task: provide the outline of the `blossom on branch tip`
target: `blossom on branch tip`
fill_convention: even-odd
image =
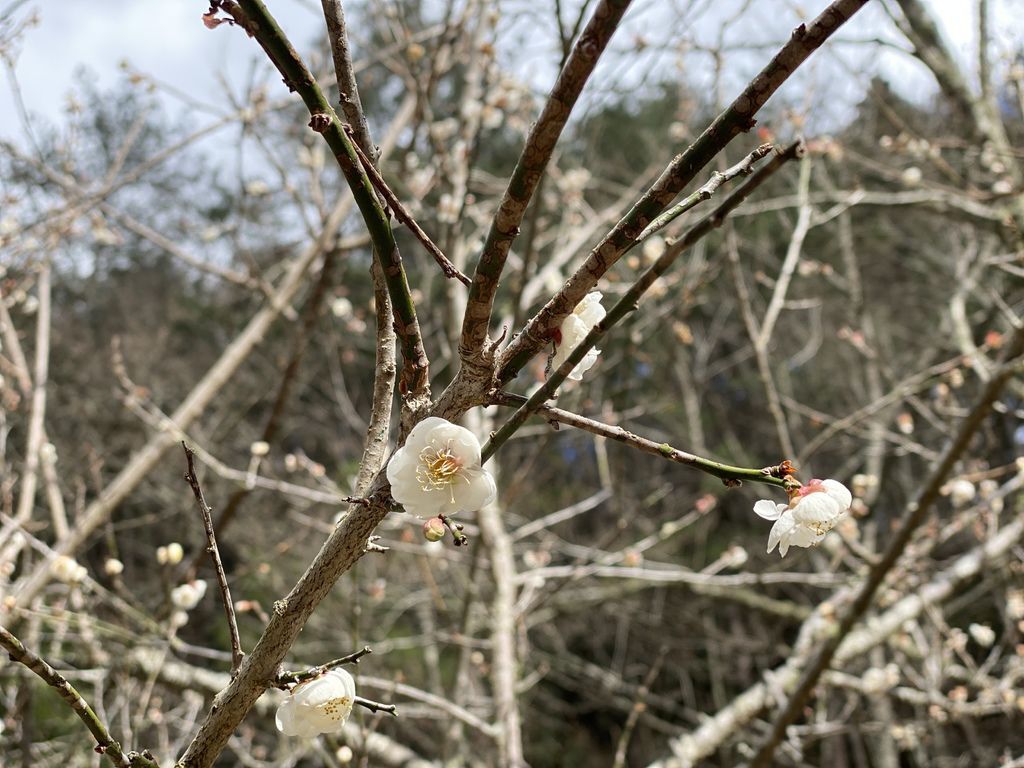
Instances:
[[[323,675],[295,686],[288,697],[279,707],[276,714],[276,727],[284,734],[290,736],[313,737],[322,733],[333,733],[340,730],[350,715],[355,701],[355,683],[352,675],[342,669],[332,669]]]
[[[769,535],[767,552],[771,552],[778,544],[781,557],[785,556],[790,546],[810,547],[819,543],[851,506],[852,496],[849,490],[839,482],[831,479],[821,480],[814,479],[792,492],[789,504],[776,503],[770,500],[760,500],[754,504],[754,512],[761,517],[775,522]]]
[[[560,338],[557,343],[557,347],[551,362],[552,369],[557,370],[569,357],[590,332],[606,315],[606,311],[601,304],[602,294],[598,292],[593,292],[586,295],[570,315],[565,318],[560,327]],[[568,379],[580,382],[583,374],[595,364],[600,351],[593,347],[568,375]]]
[[[412,514],[425,517],[435,517],[443,514],[450,515],[460,511],[475,512],[496,498],[496,485],[490,472],[481,467],[481,444],[469,430],[438,417],[428,417],[413,428],[403,446],[396,450],[388,464],[386,472],[393,498]]]

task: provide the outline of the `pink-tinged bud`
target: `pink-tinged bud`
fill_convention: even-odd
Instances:
[[[438,517],[434,517],[427,520],[423,526],[423,533],[425,538],[429,541],[433,542],[440,541],[445,535],[446,528],[442,519]]]

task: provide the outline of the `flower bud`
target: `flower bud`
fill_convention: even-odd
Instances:
[[[446,529],[443,520],[439,517],[432,517],[423,524],[423,535],[429,541],[433,542],[440,541],[444,537]]]

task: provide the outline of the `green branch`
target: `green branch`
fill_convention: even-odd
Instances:
[[[309,127],[324,137],[349,185],[371,237],[375,256],[382,269],[393,308],[396,332],[400,341],[404,362],[401,380],[402,395],[416,397],[429,395],[428,360],[424,348],[410,288],[388,215],[381,204],[341,121],[312,74],[273,17],[262,0],[226,0],[218,6],[233,17],[235,22],[259,43],[283,77],[286,85],[301,97],[311,116]]]
[[[109,732],[96,713],[75,688],[58,672],[44,660],[24,646],[21,641],[4,627],[0,625],[0,647],[7,651],[11,659],[22,664],[52,687],[68,704],[94,737],[96,744],[95,751],[99,754],[104,755],[111,763],[119,768],[158,768],[158,764],[147,753],[123,752],[119,743],[111,737]]]
[[[499,362],[499,383],[505,383],[514,378],[522,367],[549,342],[550,334],[596,284],[603,274],[629,250],[648,226],[702,170],[715,157],[739,134],[750,130],[756,123],[755,116],[765,103],[813,52],[817,50],[837,29],[866,4],[868,0],[834,0],[817,18],[796,28],[791,38],[743,91],[684,152],[676,156],[651,187],[632,208],[592,250],[584,263],[569,279],[566,284],[528,323],[503,353]]]
[[[778,154],[743,185],[729,196],[721,205],[668,247],[665,251],[638,279],[606,315],[571,352],[568,358],[530,397],[491,438],[481,451],[484,462],[519,429],[526,420],[554,395],[558,387],[608,330],[637,308],[639,300],[649,287],[672,265],[679,255],[711,231],[719,226],[723,219],[786,162],[799,154],[801,147],[796,142]],[[738,164],[724,173],[716,173],[708,183],[693,195],[706,199],[727,180],[736,176],[748,174],[752,165],[770,151],[770,145],[762,145]]]

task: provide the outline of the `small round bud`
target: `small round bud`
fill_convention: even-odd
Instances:
[[[124,570],[124,564],[119,560],[115,558],[109,558],[104,564],[104,572],[110,576],[116,576],[121,574]]]
[[[423,525],[423,535],[429,541],[433,542],[440,541],[445,535],[446,528],[442,519],[438,517],[434,517],[427,520]]]
[[[250,453],[255,457],[261,457],[265,456],[269,453],[270,447],[268,442],[261,440],[252,443],[250,447]]]

